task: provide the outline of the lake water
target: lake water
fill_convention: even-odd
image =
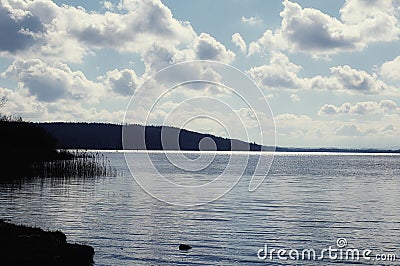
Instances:
[[[0,217],[11,221],[53,230],[62,230],[67,236],[67,241],[92,245],[95,249],[95,265],[283,265],[390,264],[398,264],[400,260],[400,155],[356,154],[276,154],[269,175],[255,192],[247,191],[251,175],[246,173],[235,187],[223,197],[211,203],[195,207],[182,207],[168,204],[151,197],[138,186],[128,170],[122,153],[106,153],[118,172],[118,176],[86,179],[35,179],[15,184],[0,185]],[[262,258],[264,251],[258,252],[267,245],[268,251],[281,248],[287,251],[294,250],[315,249],[318,256],[323,249],[338,248],[336,241],[340,238],[348,243],[342,249],[371,250],[369,260],[363,258],[351,261],[324,256],[323,262],[310,260],[284,260],[273,253],[273,258],[258,259],[257,252]],[[390,256],[397,254],[397,262],[376,262],[376,255]],[[196,180],[207,181],[215,172],[203,171],[196,174]],[[158,166],[167,165],[165,156],[155,153],[151,155]],[[217,164],[226,162],[226,154],[219,154],[215,156],[216,169],[220,169]],[[182,174],[167,167],[159,168],[171,177]],[[180,242],[193,246],[192,250],[185,252],[177,250]],[[241,160],[243,154],[233,154],[233,160]],[[139,169],[142,175],[150,169]]]

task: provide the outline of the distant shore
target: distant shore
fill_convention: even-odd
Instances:
[[[245,151],[258,152],[262,151],[291,152],[316,152],[339,153],[400,153],[400,148],[391,149],[369,148],[349,148],[327,147],[277,147],[265,146],[255,143],[249,143],[241,140],[224,138],[212,135],[176,128],[164,126],[123,125],[100,123],[55,122],[49,123],[37,123],[37,125],[45,129],[58,140],[57,148],[62,149],[80,150],[113,151],[125,149],[143,151],[154,151],[175,150],[193,152],[199,151],[200,141],[204,138],[211,138],[215,144],[215,148],[219,151],[231,151],[232,147],[236,151]],[[174,137],[179,136],[179,149],[165,148],[161,140],[161,132],[163,131],[165,135],[169,135]],[[128,145],[123,145],[123,141],[122,137],[124,128],[128,132],[134,137]],[[203,147],[202,151],[207,150],[207,147]],[[170,146],[169,143],[164,143]]]

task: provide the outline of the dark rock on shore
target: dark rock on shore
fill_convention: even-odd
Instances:
[[[94,248],[86,245],[73,244],[67,243],[65,234],[59,231],[51,232],[45,231],[39,228],[34,228],[20,225],[16,225],[0,220],[0,248],[1,252],[0,265],[60,265],[64,266],[69,265],[93,265]]]

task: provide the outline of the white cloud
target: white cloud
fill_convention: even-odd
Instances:
[[[252,25],[260,24],[264,21],[262,19],[258,18],[252,16],[247,18],[248,17],[242,16],[241,18],[241,22],[245,24]]]
[[[0,38],[0,54],[15,54],[22,51],[28,50],[35,46],[45,30],[45,26],[39,17],[34,15],[30,12],[21,9],[13,8],[8,1],[0,1],[0,31],[2,34],[2,38]]]
[[[331,74],[330,76],[317,76],[309,80],[311,88],[317,90],[329,90],[345,92],[350,93],[371,94],[390,93],[392,92],[392,88],[378,78],[376,74],[370,74],[365,71],[361,70],[354,69],[347,65],[343,66],[334,67],[330,68]]]
[[[258,53],[268,53],[272,51],[277,51],[284,50],[288,49],[288,43],[282,34],[280,30],[273,32],[272,30],[268,30],[264,32],[263,36],[256,41],[250,43],[249,45],[248,54],[250,55],[254,55]]]
[[[41,117],[46,112],[46,108],[44,104],[40,102],[26,90],[22,90],[14,91],[10,89],[0,87],[0,95],[7,97],[7,102],[2,110],[1,108],[1,113],[8,115],[20,116],[24,118]]]
[[[314,147],[370,147],[393,148],[400,132],[399,127],[393,126],[400,124],[400,116],[397,114],[385,114],[385,119],[368,120],[364,119],[356,120],[352,119],[346,120],[340,119],[318,120],[305,115],[300,115],[287,113],[285,114],[280,114],[275,117],[275,121],[277,130],[277,142],[279,146]]]
[[[72,71],[67,64],[56,62],[49,64],[44,62],[39,59],[30,59],[26,60],[18,59],[11,64],[6,71],[1,74],[3,77],[17,80],[20,88],[26,89],[40,101],[51,102],[66,98],[78,100],[92,101],[104,93],[100,85],[87,79],[83,73],[79,71]]]
[[[117,13],[112,8],[104,13],[89,12],[81,7],[75,7],[67,5],[58,6],[50,0],[27,1],[3,0],[0,4],[0,25],[2,32],[7,34],[8,38],[1,38],[0,43],[0,54],[14,55],[18,53],[29,54],[33,57],[51,57],[66,61],[81,62],[82,58],[93,50],[106,48],[137,53],[143,55],[156,44],[160,47],[164,47],[170,49],[178,47],[192,47],[193,42],[199,38],[189,23],[180,21],[174,18],[170,10],[158,0],[141,1],[135,0],[121,2]],[[105,1],[104,5],[110,9],[109,2]]]
[[[318,75],[311,78],[304,78],[299,76],[302,67],[291,62],[287,55],[277,52],[273,52],[271,56],[269,64],[251,68],[247,73],[260,87],[267,89],[278,89],[301,90],[299,89],[322,91],[330,90],[338,93],[357,94],[371,95],[386,94],[394,94],[398,93],[395,87],[390,86],[380,79],[376,73],[371,74],[363,70],[354,69],[347,65],[332,67],[330,69],[331,74],[327,76]]]
[[[276,126],[278,130],[297,129],[303,129],[310,128],[312,125],[313,121],[310,117],[305,115],[287,114],[280,114],[274,117]]]
[[[350,114],[364,115],[377,114],[389,114],[393,113],[400,112],[400,109],[394,101],[390,100],[383,100],[378,103],[378,102],[371,101],[357,102],[354,106],[349,103],[345,103],[340,106],[338,106],[327,104],[323,105],[319,111],[319,115],[327,115]]]
[[[274,88],[295,89],[299,89],[304,87],[304,80],[298,77],[297,73],[301,70],[301,67],[292,63],[286,55],[279,53],[274,53],[272,56],[268,65],[263,65],[258,67],[254,67],[247,71],[247,74],[261,87],[269,89]]]
[[[357,33],[348,29],[338,20],[327,15],[316,9],[310,8],[302,8],[299,4],[287,1],[283,1],[284,9],[281,13],[282,21],[282,33],[290,44],[291,49],[297,51],[331,53],[338,49],[351,50],[357,47]]]
[[[343,125],[336,130],[335,134],[339,136],[346,136],[348,137],[361,136],[364,134],[359,127],[353,124],[349,124],[351,125]]]
[[[214,60],[226,63],[230,63],[234,60],[235,54],[231,51],[226,49],[225,46],[213,38],[213,37],[206,33],[201,33],[194,42],[194,50],[197,58],[203,60]]]
[[[21,116],[24,120],[33,121],[78,121],[85,122],[89,121],[108,122],[118,122],[122,121],[124,110],[116,111],[111,111],[99,108],[89,107],[82,103],[72,99],[61,99],[56,102],[41,102],[26,89],[21,88],[14,90],[0,87],[0,95],[3,95],[7,97],[8,101],[2,110],[2,113],[8,115]]]
[[[370,92],[377,93],[388,89],[388,86],[381,81],[375,76],[370,74],[365,71],[353,69],[349,66],[345,65],[346,66],[332,67],[331,70],[332,76],[338,80],[338,83],[346,89],[351,90],[362,92]]]
[[[115,69],[111,71],[108,71],[104,77],[98,78],[103,82],[106,87],[110,89],[117,94],[124,96],[132,96],[136,89],[140,85],[140,81],[136,74],[134,70],[128,69],[121,70]]]
[[[360,40],[366,44],[370,42],[385,41],[390,41],[398,39],[399,31],[399,26],[395,11],[395,3],[391,0],[383,1],[361,0],[347,0],[346,2],[340,11],[343,24],[349,27],[360,35]]]
[[[295,103],[296,102],[300,102],[300,98],[296,93],[295,95],[294,93],[290,95],[290,100]]]
[[[380,73],[384,78],[387,78],[396,81],[400,81],[400,56],[399,56],[394,59],[395,60],[389,61],[384,63],[381,68]]]
[[[379,104],[380,109],[382,110],[386,113],[391,113],[400,112],[400,108],[394,101],[390,100],[382,100]]]
[[[102,1],[101,3],[105,9],[110,10],[112,10],[114,8],[113,4],[109,1]]]
[[[235,44],[238,48],[239,46],[240,51],[245,54],[247,50],[247,46],[246,43],[243,38],[239,33],[236,33],[232,35],[232,40],[231,40],[233,44]]]
[[[87,45],[100,48],[109,47],[119,50],[132,51],[136,52],[145,50],[154,43],[165,46],[171,46],[189,42],[195,37],[195,33],[189,23],[181,22],[173,18],[171,11],[158,0],[153,0],[149,1],[124,1],[122,6],[127,13],[121,13],[106,12],[105,14],[89,13],[79,8],[72,7],[64,8],[64,16],[60,19],[54,22],[57,28],[66,29],[68,33]],[[65,18],[69,18],[68,22]]]
[[[309,53],[313,56],[323,56],[345,51],[363,50],[369,43],[380,42],[389,42],[398,39],[400,31],[399,24],[395,14],[394,3],[389,1],[347,0],[340,11],[340,19],[330,16],[315,8],[304,8],[297,3],[286,0],[283,1],[284,9],[280,14],[282,18],[281,27],[275,31],[267,30],[259,40],[252,42],[249,46],[249,55],[268,50],[289,50],[293,52],[300,52]]]

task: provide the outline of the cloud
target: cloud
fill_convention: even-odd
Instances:
[[[360,129],[359,127],[353,124],[349,124],[351,125],[344,125],[337,129],[335,133],[337,134],[335,135],[342,136],[352,137],[355,136],[361,136],[364,134]]]
[[[0,38],[0,55],[2,51],[6,53],[14,54],[20,51],[26,50],[34,46],[37,40],[44,30],[44,25],[38,17],[33,15],[29,12],[25,12],[18,9],[14,9],[9,5],[7,1],[0,1],[0,31],[2,35],[2,38]]]
[[[328,90],[340,93],[372,95],[385,94],[396,94],[396,89],[388,85],[378,77],[376,73],[371,74],[363,70],[354,69],[347,65],[332,67],[330,69],[331,74],[327,76],[318,75],[311,78],[304,78],[299,76],[302,67],[291,62],[287,55],[277,52],[272,52],[269,64],[264,65],[252,68],[246,72],[259,86],[268,89],[279,89],[298,90],[303,89],[307,90],[324,91]]]
[[[297,73],[301,70],[301,67],[292,63],[286,55],[279,53],[274,53],[272,56],[268,65],[263,65],[258,67],[254,67],[247,71],[247,74],[261,87],[269,89],[274,88],[295,89],[299,89],[304,87],[304,80],[298,77]]]
[[[114,5],[107,1],[102,2],[105,8],[104,13],[97,11],[88,11],[83,8],[66,5],[59,6],[49,0],[24,1],[10,0],[2,0],[0,4],[0,26],[9,38],[1,38],[0,43],[0,55],[4,54],[16,58],[39,58],[44,61],[51,60],[58,60],[64,62],[71,62],[82,63],[83,58],[102,49],[110,49],[121,52],[135,53],[139,55],[145,63],[148,76],[155,71],[173,63],[186,60],[203,59],[216,60],[231,64],[236,55],[208,34],[196,34],[189,22],[181,21],[174,18],[170,10],[159,0],[140,1],[136,0],[126,0]],[[160,57],[151,54],[156,51]]]
[[[394,60],[386,62],[381,66],[380,73],[384,78],[386,78],[390,79],[394,81],[400,81],[400,74],[399,76],[400,70],[400,56],[399,56],[394,59]]]
[[[315,8],[304,8],[297,3],[286,0],[283,3],[284,8],[280,15],[282,18],[281,27],[274,31],[266,30],[262,37],[249,45],[249,54],[253,54],[270,50],[289,50],[293,52],[301,52],[308,53],[315,57],[319,57],[346,51],[358,51],[364,49],[368,44],[376,42],[389,42],[398,39],[400,31],[395,13],[393,1],[347,0],[340,11],[340,19],[332,17]]]
[[[282,34],[280,30],[273,32],[272,30],[268,30],[266,31],[265,31],[262,37],[261,37],[256,41],[251,42],[249,45],[248,54],[250,55],[254,55],[258,53],[270,53],[271,51],[275,52],[278,51],[287,50],[288,48],[288,43],[287,41]]]
[[[357,102],[354,106],[349,103],[345,103],[340,106],[338,106],[327,104],[323,105],[319,111],[318,115],[327,115],[350,114],[364,115],[377,114],[389,114],[393,113],[400,112],[400,109],[394,101],[390,100],[383,100],[378,103],[373,101]]]
[[[241,22],[245,24],[252,25],[260,24],[264,21],[262,19],[258,18],[252,16],[247,18],[248,17],[242,16],[241,18]]]
[[[299,129],[303,129],[308,128],[312,125],[313,121],[310,117],[305,115],[287,114],[280,114],[276,116],[275,116],[274,120],[277,128],[282,130],[285,129],[295,129],[293,128]]]
[[[132,96],[138,86],[140,81],[136,74],[134,70],[128,69],[121,70],[115,69],[111,71],[108,71],[104,77],[98,78],[103,81],[104,85],[110,89],[117,94],[124,96]]]
[[[110,1],[102,1],[101,3],[105,9],[109,10],[113,10],[114,6],[113,5]]]
[[[41,102],[26,89],[22,88],[15,90],[0,87],[0,95],[5,95],[9,101],[2,110],[2,114],[20,116],[24,119],[31,121],[76,121],[85,122],[89,121],[106,122],[113,122],[113,123],[122,121],[124,110],[110,111],[102,108],[88,107],[85,103],[79,102],[73,99],[61,99],[56,102]]]
[[[100,85],[88,80],[82,72],[78,71],[72,71],[67,64],[55,62],[51,65],[39,59],[30,59],[26,60],[18,59],[11,64],[6,71],[2,73],[2,77],[13,79],[18,81],[20,88],[28,90],[30,94],[36,96],[39,101],[50,102],[56,101],[63,98],[70,98],[70,99],[91,101],[103,93]]]
[[[398,21],[396,17],[396,12],[395,8],[396,4],[393,0],[383,1],[361,0],[347,0],[340,11],[341,19],[346,26],[350,27],[360,35],[360,40],[366,44],[371,42],[390,41],[398,39],[399,32]]]
[[[194,42],[194,50],[197,58],[203,60],[214,60],[226,63],[230,63],[235,59],[235,54],[231,51],[226,49],[224,45],[214,39],[213,37],[206,33],[201,33]]]
[[[396,114],[386,114],[384,119],[378,119],[374,120],[362,119],[356,120],[351,117],[348,121],[342,117],[338,119],[320,120],[304,115],[285,113],[274,116],[277,130],[277,145],[282,146],[313,147],[366,147],[397,148],[398,146],[393,146],[397,139],[400,129],[395,126],[399,124],[400,120],[400,115]]]
[[[380,109],[384,111],[386,113],[391,113],[400,112],[400,108],[394,101],[390,100],[382,100],[379,104]]]
[[[233,44],[235,44],[238,48],[239,46],[240,51],[245,54],[247,50],[247,46],[246,43],[243,38],[239,33],[236,33],[232,35],[232,40],[231,40]]]
[[[173,18],[171,11],[158,0],[140,1],[123,1],[121,7],[126,13],[118,14],[120,13],[106,12],[105,14],[89,13],[79,8],[72,7],[64,8],[65,16],[73,18],[80,18],[71,21],[57,20],[55,24],[64,29],[80,41],[86,44],[96,47],[110,47],[118,50],[137,51],[145,50],[154,43],[167,46],[190,42],[195,37],[195,33],[189,23],[181,22]]]
[[[294,93],[290,95],[290,99],[293,103],[298,102],[300,101],[300,97],[296,94],[294,94]]]
[[[89,12],[81,7],[75,7],[67,5],[58,6],[50,0],[27,1],[3,0],[0,4],[0,26],[3,33],[7,33],[8,38],[1,38],[0,43],[0,50],[13,54],[20,52],[28,52],[32,55],[50,57],[56,57],[62,60],[80,62],[85,55],[96,49],[110,48],[119,51],[125,51],[143,54],[156,43],[160,46],[165,47],[190,46],[197,36],[190,23],[177,20],[172,15],[171,11],[158,0],[140,1],[136,0],[120,2],[119,9],[111,7],[107,1],[103,2],[108,9],[105,13]]]
[[[324,52],[331,53],[336,49],[352,50],[356,47],[357,33],[349,30],[338,20],[327,15],[316,9],[310,8],[302,8],[299,4],[288,1],[283,1],[284,9],[281,13],[282,21],[282,29],[283,34],[290,44],[292,50],[311,52]]]
[[[349,113],[350,107],[351,109],[351,105],[350,103],[346,103],[339,107],[338,107],[334,105],[328,104],[323,105],[320,109],[318,113],[320,115],[335,115],[345,113]]]
[[[370,74],[365,71],[361,70],[354,69],[347,65],[343,66],[339,66],[330,68],[331,74],[330,76],[317,76],[309,80],[311,88],[317,90],[329,90],[346,92],[350,93],[371,94],[389,93],[392,89],[388,85],[378,78],[376,74]]]
[[[6,88],[0,88],[0,95],[7,97],[7,103],[1,111],[2,114],[9,115],[20,116],[24,118],[41,117],[46,112],[46,108],[44,104],[40,102],[26,90],[20,90],[16,91]]]

